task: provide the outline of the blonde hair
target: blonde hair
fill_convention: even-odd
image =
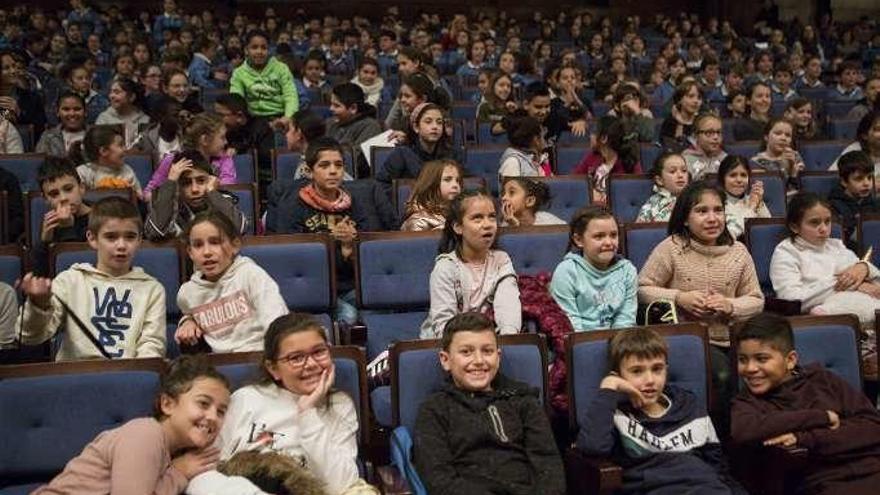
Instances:
[[[211,136],[221,130],[224,124],[222,120],[218,115],[203,113],[194,116],[187,126],[182,138],[182,147],[186,149],[194,149],[198,150],[200,147],[200,141],[203,136]]]

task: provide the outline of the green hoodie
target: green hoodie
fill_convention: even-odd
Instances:
[[[636,325],[637,297],[638,284],[636,268],[627,260],[619,257],[605,270],[598,270],[580,254],[572,252],[567,254],[554,271],[550,287],[550,292],[558,304],[567,314],[575,331],[629,327]]]
[[[249,111],[252,115],[264,117],[282,115],[290,118],[298,109],[299,105],[297,92],[294,84],[293,77],[287,65],[273,57],[269,59],[265,67],[260,72],[245,62],[233,72],[230,83],[230,92],[240,95],[246,99]]]

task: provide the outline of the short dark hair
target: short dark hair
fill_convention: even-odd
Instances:
[[[530,147],[534,138],[542,135],[543,131],[541,123],[536,119],[526,114],[517,113],[517,114],[505,117],[503,123],[504,127],[507,131],[508,140],[511,146],[522,149],[525,149]]]
[[[659,335],[655,330],[645,327],[636,327],[616,332],[608,341],[607,350],[607,361],[608,371],[620,372],[620,365],[628,356],[635,356],[639,358],[646,359],[661,357],[668,360],[668,346],[664,338]]]
[[[456,315],[449,320],[444,327],[441,343],[442,349],[448,351],[456,333],[467,331],[476,332],[486,331],[496,335],[496,328],[494,322],[480,312],[464,312]]]
[[[874,165],[871,159],[865,151],[859,150],[853,150],[842,155],[838,160],[838,174],[841,181],[847,181],[852,174],[859,172],[869,175],[873,174],[874,170]]]
[[[139,234],[142,230],[143,222],[140,213],[136,205],[130,201],[121,197],[116,196],[112,196],[101,199],[92,206],[88,222],[88,230],[96,236],[99,232],[100,228],[108,221],[112,219],[125,220],[132,220],[136,223]]]
[[[341,144],[334,138],[326,136],[322,136],[309,143],[305,153],[305,158],[307,166],[311,169],[318,161],[321,153],[327,151],[338,151],[341,156],[344,152]]]
[[[737,349],[741,342],[748,340],[756,340],[769,345],[784,354],[794,350],[794,342],[792,326],[786,318],[774,313],[767,312],[763,312],[754,316],[747,320],[736,334],[735,339]]]
[[[38,169],[37,174],[37,181],[41,189],[45,182],[53,181],[66,176],[70,176],[78,183],[82,182],[80,176],[76,170],[76,166],[71,159],[65,157],[47,156],[45,160]]]
[[[249,115],[247,104],[247,102],[243,96],[235,93],[226,93],[219,96],[214,102],[228,109],[233,113],[239,113],[245,116]]]
[[[526,86],[525,90],[524,99],[525,102],[529,102],[534,98],[543,96],[550,97],[550,91],[548,86],[542,82],[538,81],[530,84]]]

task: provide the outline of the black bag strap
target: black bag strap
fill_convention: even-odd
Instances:
[[[61,298],[54,294],[53,295],[65,310],[65,311],[73,320],[82,332],[87,338],[106,359],[113,359],[96,337],[88,330],[86,326],[78,316]]]

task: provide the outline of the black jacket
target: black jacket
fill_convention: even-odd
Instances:
[[[229,146],[235,149],[237,154],[249,153],[253,149],[257,149],[257,157],[259,173],[264,179],[271,174],[271,151],[274,147],[274,143],[275,135],[265,119],[250,118],[246,124],[236,129],[228,129],[226,135],[227,141]]]
[[[422,404],[415,426],[413,458],[420,476],[428,492],[432,495],[456,494],[481,495],[497,494],[518,495],[565,494],[565,478],[561,461],[545,412],[538,397],[538,391],[525,384],[508,379],[499,373],[493,382],[491,392],[470,393],[455,387],[450,378],[441,391],[434,394]]]
[[[844,241],[847,247],[851,250],[857,253],[861,252],[860,248],[857,241],[857,228],[860,215],[879,212],[880,208],[873,194],[865,198],[855,198],[847,194],[842,186],[839,182],[834,187],[829,194],[828,199],[832,208],[838,217],[843,227]]]
[[[8,221],[7,228],[8,232],[7,239],[3,239],[4,242],[13,243],[17,242],[24,230],[24,207],[22,191],[18,180],[16,176],[10,172],[0,167],[0,191],[4,191],[7,193]]]
[[[404,146],[398,146],[389,154],[381,168],[375,170],[375,179],[382,184],[389,199],[392,195],[392,184],[395,179],[417,178],[424,163],[434,160],[445,159],[452,159],[461,162],[460,157],[449,148],[438,146],[433,153],[424,150],[419,143],[411,143]]]

